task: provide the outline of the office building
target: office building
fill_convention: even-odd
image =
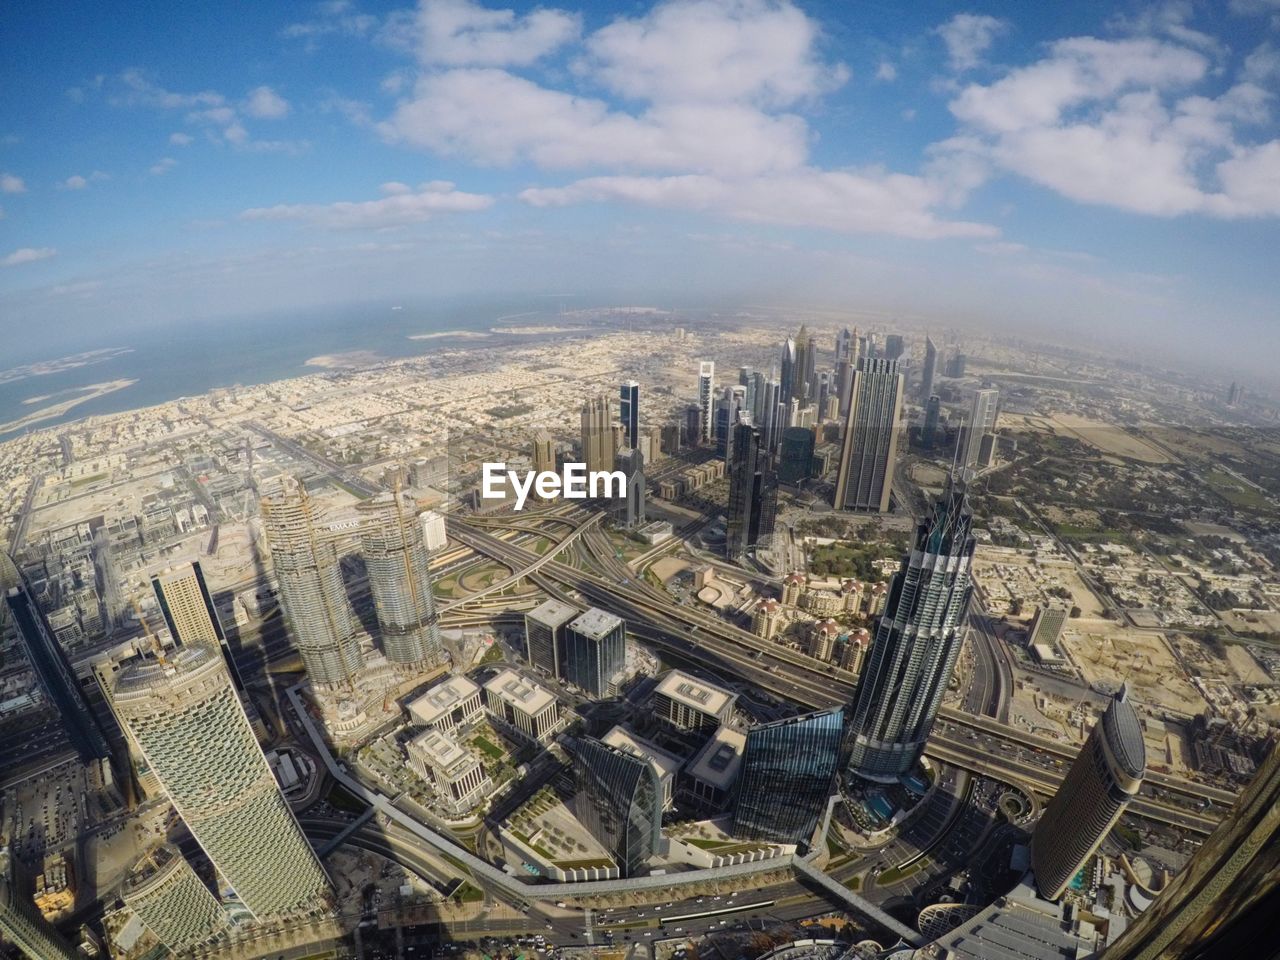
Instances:
[[[409,740],[405,746],[409,766],[420,777],[435,787],[434,798],[450,815],[459,816],[467,814],[483,803],[493,790],[492,782],[479,760],[449,736],[436,729],[429,729]]]
[[[851,771],[867,779],[890,782],[911,770],[920,756],[949,683],[962,642],[964,625],[972,592],[971,567],[975,546],[963,486],[953,483],[918,527],[912,549],[894,578],[851,708]]]
[[[780,483],[788,485],[798,485],[813,476],[813,464],[816,439],[814,430],[804,427],[787,427],[782,431],[777,470],[777,478]]]
[[[433,593],[428,551],[421,526],[414,521],[412,500],[397,492],[380,494],[361,503],[361,546],[385,655],[394,663],[419,669],[444,666],[446,660]]]
[[[945,377],[956,379],[965,377],[966,372],[966,363],[967,359],[965,354],[957,352],[948,360],[945,366]]]
[[[727,809],[732,800],[747,738],[742,732],[728,725],[722,725],[717,730],[687,763],[679,790],[686,805],[705,814],[713,816]]]
[[[748,730],[737,784],[731,833],[739,838],[809,846],[820,822],[824,820],[835,786],[834,782],[843,738],[843,710],[835,709],[755,725]]]
[[[1051,605],[1043,607],[1038,607],[1028,632],[1026,644],[1029,649],[1042,645],[1050,650],[1056,650],[1069,614],[1067,607]]]
[[[981,454],[984,439],[994,435],[997,423],[999,391],[995,389],[980,389],[975,392],[972,400],[970,416],[964,427],[961,445],[960,464],[966,470],[973,471],[984,465]]]
[[[1133,797],[1138,794],[1145,772],[1145,746],[1140,723],[1124,687],[1108,705],[1036,825],[1031,842],[1031,864],[1039,893],[1048,900],[1057,900],[1103,842]]]
[[[608,397],[599,396],[585,401],[581,413],[581,456],[588,472],[608,471],[613,470],[614,440],[612,414]]]
[[[576,790],[572,803],[573,814],[609,852],[617,864],[623,876],[635,876],[645,871],[648,862],[661,848],[662,791],[653,767],[646,759],[608,745],[595,738],[583,737],[570,740],[565,746],[573,758]]]
[[[78,954],[71,944],[45,919],[26,892],[29,875],[25,875],[17,857],[12,855],[7,846],[0,846],[0,944],[12,944],[22,951],[21,956],[46,960],[78,960]]]
[[[698,393],[701,431],[701,440],[705,442],[713,439],[714,417],[714,361],[700,361]]]
[[[534,435],[532,449],[532,466],[534,471],[539,473],[548,472],[555,472],[557,468],[555,449],[555,443],[550,433],[544,430],[539,430]]]
[[[817,343],[809,334],[806,327],[802,324],[794,340],[795,366],[793,375],[791,397],[800,400],[802,405],[815,398],[817,390],[816,357],[817,353]]]
[[[259,918],[322,907],[329,900],[329,881],[279,789],[233,687],[222,658],[214,648],[198,644],[176,650],[161,660],[139,661],[120,672],[113,695],[116,709],[197,842],[249,911]]]
[[[614,515],[618,524],[628,529],[633,529],[644,524],[646,520],[646,490],[644,470],[644,456],[639,449],[624,449],[615,454],[613,466],[614,470],[622,472],[625,478],[625,495],[614,504]]]
[[[846,419],[840,465],[834,497],[835,509],[887,512],[889,508],[900,435],[903,380],[896,361],[864,357],[860,359],[854,375],[851,401]]]
[[[697,404],[691,404],[685,408],[685,416],[681,431],[684,443],[692,448],[698,447],[705,440],[705,409]]]
[[[838,365],[842,361],[851,361],[854,354],[856,331],[851,331],[847,328],[844,328],[836,334],[835,347],[835,358]]]
[[[922,405],[927,404],[932,396],[937,369],[938,352],[931,338],[926,335],[924,362],[922,368],[922,376],[919,397]]]
[[[941,401],[939,395],[933,394],[927,398],[921,436],[921,444],[924,449],[933,449],[937,441],[941,414]]]
[[[677,775],[683,763],[682,759],[620,725],[614,725],[602,739],[605,744],[644,760],[650,764],[657,778],[662,798],[662,807],[664,811],[670,809],[674,803]]]
[[[1227,405],[1231,407],[1236,407],[1240,405],[1244,397],[1244,389],[1240,386],[1238,382],[1233,381],[1228,389],[1226,401]]]
[[[229,927],[228,914],[175,846],[163,844],[140,859],[125,880],[122,891],[122,899],[164,946],[177,954],[221,936]]]
[[[420,517],[424,537],[424,541],[429,552],[433,553],[444,548],[447,544],[447,532],[445,520],[443,515],[433,510],[423,511]]]
[[[321,529],[318,512],[303,486],[293,478],[282,478],[261,500],[262,527],[270,550],[281,603],[311,683],[322,686],[351,685],[363,662],[354,614],[348,601],[336,545]]]
[[[621,383],[620,392],[620,412],[619,417],[624,429],[625,447],[635,448],[639,447],[639,385],[637,381],[632,380]]]
[[[789,337],[783,341],[779,363],[780,383],[781,390],[777,399],[778,403],[788,404],[795,394],[797,373],[797,344],[793,338]]]
[[[675,731],[683,732],[692,731],[705,733],[715,729],[731,719],[737,695],[722,687],[678,670],[672,670],[663,676],[653,692],[653,710],[657,719]]]
[[[569,622],[578,616],[581,611],[556,599],[549,599],[525,614],[526,656],[530,666],[554,677],[563,677],[565,629]]]
[[[726,538],[726,555],[731,559],[740,559],[756,547],[767,544],[773,533],[776,514],[777,492],[777,479],[770,465],[770,457],[763,445],[759,431],[747,421],[739,421],[734,427],[728,470],[730,483]]]
[[[444,733],[451,734],[476,722],[483,714],[483,702],[480,687],[463,675],[449,677],[405,705],[411,721],[422,726],[439,730]]]
[[[553,738],[560,725],[559,707],[554,695],[536,683],[508,668],[499,672],[484,685],[486,705],[492,715],[511,729],[531,741],[546,744]]]
[[[780,420],[780,407],[778,401],[781,389],[778,378],[771,378],[764,383],[761,401],[761,420],[758,425],[762,432],[764,448],[772,455],[777,450],[783,426]]]
[[[1280,888],[1280,744],[1273,742],[1266,759],[1211,835],[1152,903],[1103,954],[1103,960],[1218,960],[1222,958],[1267,956],[1280,940],[1280,912],[1275,909]]]
[[[905,343],[902,335],[890,334],[885,337],[883,356],[887,360],[899,360],[903,355],[905,351]]]
[[[597,697],[615,696],[625,663],[625,626],[621,618],[598,608],[592,608],[573,620],[565,629],[564,679],[588,694]]]

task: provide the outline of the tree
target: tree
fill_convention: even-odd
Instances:
[[[1082,612],[1080,606],[1073,605],[1069,612],[1069,617],[1074,619],[1080,617]]]

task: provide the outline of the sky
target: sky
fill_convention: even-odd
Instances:
[[[81,336],[344,304],[520,297],[680,306],[726,303],[820,304],[922,319],[940,329],[978,324],[1070,342],[1193,359],[1275,384],[1280,349],[1280,0],[1138,3],[781,2],[777,0],[682,0],[529,6],[454,0],[195,4],[14,1],[0,8],[0,336],[58,351]]]

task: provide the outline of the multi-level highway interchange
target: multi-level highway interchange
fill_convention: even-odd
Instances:
[[[926,942],[928,904],[998,896],[1010,853],[1070,765],[1100,703],[1122,679],[1136,692],[1151,760],[1142,790],[1104,851],[1143,863],[1144,879],[1179,866],[1222,816],[1247,776],[1231,769],[1280,717],[1277,703],[1280,535],[1274,522],[1280,450],[1272,438],[1277,407],[1262,399],[1228,409],[1221,384],[1063,350],[965,335],[943,351],[968,353],[948,404],[959,421],[974,386],[1001,388],[1001,457],[974,488],[978,586],[960,665],[926,752],[933,787],[894,827],[850,843],[857,819],[838,807],[839,829],[813,862],[794,856],[628,879],[532,884],[502,868],[502,822],[561,773],[561,762],[544,751],[498,787],[486,813],[450,824],[387,781],[360,747],[404,721],[400,707],[426,684],[398,686],[360,741],[334,744],[320,711],[306,705],[290,631],[272,601],[271,564],[260,555],[256,488],[276,473],[305,476],[338,539],[358,500],[393,485],[400,465],[446,460],[455,473],[484,460],[519,462],[537,429],[573,442],[582,400],[634,378],[643,384],[642,423],[674,423],[696,395],[697,358],[714,357],[725,383],[744,365],[767,369],[778,343],[778,318],[578,317],[579,329],[532,338],[524,346],[445,348],[424,358],[228,391],[29,433],[0,445],[0,476],[10,528],[7,549],[24,568],[44,562],[51,624],[71,623],[60,637],[96,711],[104,709],[90,664],[133,638],[146,639],[130,601],[140,598],[149,631],[162,621],[145,603],[151,574],[198,558],[235,640],[235,660],[266,723],[267,747],[312,758],[317,776],[289,799],[306,833],[334,872],[387,862],[419,880],[410,899],[350,890],[343,923],[376,918],[347,950],[400,950],[434,941],[539,936],[560,947],[643,945],[840,915],[880,944]],[[708,459],[707,448],[656,458],[647,468],[650,515],[670,519],[676,536],[651,546],[626,538],[595,505],[546,504],[519,512],[472,513],[445,476],[414,490],[447,516],[448,543],[431,560],[438,602],[457,673],[505,660],[524,671],[523,612],[549,597],[623,617],[630,641],[672,666],[732,686],[753,721],[850,703],[857,676],[808,654],[803,638],[781,643],[750,630],[750,618],[697,600],[687,581],[699,566],[756,599],[778,595],[782,576],[805,566],[846,521],[824,508],[822,491],[784,491],[774,549],[748,567],[731,565],[704,548],[724,499],[723,480],[664,503],[659,484]],[[39,705],[13,701],[25,674],[20,658],[5,657],[3,835],[35,863],[58,849],[100,864],[84,876],[64,928],[115,910],[127,861],[147,843],[133,824],[160,825],[189,855],[198,853],[160,795],[59,814],[43,840],[27,829],[32,810],[63,809],[51,783],[92,794],[66,738]],[[894,565],[901,554],[890,544],[937,488],[950,451],[911,447],[893,480],[897,510],[877,526],[858,516],[848,534]],[[1062,640],[1064,664],[1036,663],[1022,638],[1037,605],[1065,595],[1076,609]],[[323,951],[338,929],[320,924],[241,941],[234,956],[305,956]],[[359,615],[373,606],[360,563],[345,563],[348,596]],[[803,316],[809,327],[827,350],[844,317]],[[107,615],[99,625],[84,615],[85,583],[95,587]],[[581,694],[552,684],[563,704],[598,723]],[[623,718],[649,688],[642,683],[618,707]],[[909,327],[871,318],[872,327],[911,334]],[[906,416],[917,427],[924,411],[909,404]],[[908,336],[913,364],[924,336]]]

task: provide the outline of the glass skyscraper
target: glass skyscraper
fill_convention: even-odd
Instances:
[[[900,432],[903,380],[896,361],[864,356],[859,359],[853,381],[834,500],[835,509],[888,511]]]
[[[807,427],[788,427],[782,430],[777,472],[779,482],[790,485],[796,485],[813,476],[813,463],[816,440],[814,431]]]
[[[914,545],[896,575],[851,707],[851,772],[871,780],[891,781],[910,770],[921,754],[949,682],[962,642],[964,624],[972,591],[971,565],[975,547],[963,485],[954,482],[917,529]]]
[[[246,907],[258,918],[324,908],[328,905],[330,890],[328,879],[283,796],[251,728],[219,652],[202,644],[182,647],[162,659],[139,661],[120,672],[113,697],[116,710],[197,842]]]
[[[737,785],[732,830],[735,837],[801,845],[809,843],[834,791],[834,781],[842,748],[844,711],[836,709],[755,725],[748,731]]]
[[[639,433],[639,383],[635,381],[625,381],[620,388],[620,419],[623,425],[625,435],[626,445],[631,448],[637,448]]]
[[[219,936],[228,926],[228,915],[175,846],[164,844],[144,856],[134,867],[123,885],[122,896],[125,902],[166,947],[177,954]]]
[[[658,852],[661,838],[662,790],[654,768],[647,758],[630,754],[590,737],[571,739],[566,745],[574,760],[576,791],[573,802],[574,815],[613,856],[624,876],[632,876],[642,872],[648,860]]]
[[[727,522],[726,553],[732,559],[738,559],[772,535],[776,515],[777,479],[769,464],[769,454],[763,445],[760,432],[746,419],[734,424],[728,467],[730,485]]]
[[[611,696],[616,692],[615,681],[625,664],[625,624],[621,618],[598,608],[592,608],[573,620],[565,629],[565,647],[562,667],[564,678],[590,695],[597,697]]]

